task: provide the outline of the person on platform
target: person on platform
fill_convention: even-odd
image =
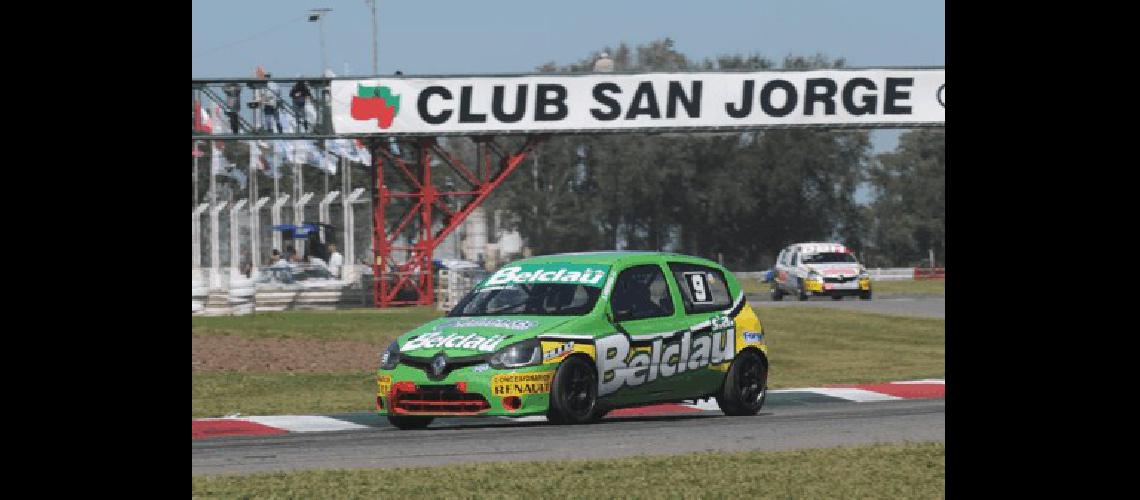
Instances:
[[[341,278],[344,259],[343,255],[338,251],[335,243],[331,243],[328,245],[329,255],[330,255],[328,265],[329,270],[332,275],[337,278]]]

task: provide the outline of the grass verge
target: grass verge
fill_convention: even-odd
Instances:
[[[428,306],[376,309],[367,308],[330,311],[300,311],[266,312],[243,316],[192,317],[192,335],[232,335],[255,339],[353,340],[383,345],[400,335],[443,314],[434,307]]]
[[[345,373],[194,373],[192,377],[192,418],[217,417],[238,413],[246,415],[316,414],[369,411],[374,409],[376,385],[374,372]]]
[[[943,377],[945,372],[945,320],[882,315],[835,309],[789,307],[769,308],[758,305],[757,309],[770,348],[771,368],[769,384],[773,389],[856,383]],[[250,415],[285,414],[321,414],[373,410],[375,384],[373,372],[345,373],[196,373],[192,375],[193,417],[215,417],[235,413]],[[282,313],[263,323],[265,318],[234,317],[194,318],[211,320],[210,331],[264,338],[360,339],[378,335],[394,336],[399,332],[392,324],[408,330],[424,317],[424,312],[414,309],[402,309],[392,313],[380,314],[296,312]],[[334,326],[303,337],[307,325],[322,324]],[[370,318],[358,323],[354,318],[344,319],[341,315]],[[372,318],[386,318],[382,324]]]
[[[769,383],[772,388],[806,387],[827,384],[859,383],[942,377],[945,372],[945,321],[941,319],[881,315],[834,309],[789,307],[767,308],[759,306],[757,314],[763,325],[771,363]]]
[[[431,468],[313,471],[244,475],[197,476],[192,478],[193,498],[265,496],[299,498],[328,496],[333,491],[337,497],[408,498],[470,498],[474,497],[519,498],[555,497],[567,498],[943,498],[945,493],[945,448],[943,443],[909,443],[775,452],[701,453],[662,457],[640,457],[608,460],[484,463]]]

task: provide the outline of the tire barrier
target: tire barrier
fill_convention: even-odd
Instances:
[[[205,304],[208,293],[208,287],[203,283],[195,280],[192,284],[192,315],[201,315],[205,310]]]
[[[242,279],[238,280],[231,280],[228,296],[228,300],[232,315],[246,315],[251,314],[255,311],[254,300],[256,290],[254,282],[248,279]]]

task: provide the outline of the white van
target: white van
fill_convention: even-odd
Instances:
[[[795,243],[782,250],[777,258],[771,294],[772,300],[781,301],[784,295],[795,295],[802,301],[814,296],[829,296],[834,300],[841,300],[846,296],[856,296],[864,300],[870,300],[872,296],[869,276],[863,266],[859,264],[853,252],[841,243]]]

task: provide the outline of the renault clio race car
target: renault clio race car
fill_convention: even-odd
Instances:
[[[864,267],[860,265],[851,251],[843,245],[835,243],[797,243],[789,246],[782,250],[777,258],[774,280],[771,291],[771,299],[777,301],[782,300],[784,295],[795,295],[802,301],[816,295],[829,296],[834,300],[841,300],[846,296],[856,296],[864,300],[870,300],[872,296],[870,278]]]
[[[612,409],[661,402],[714,398],[727,415],[756,415],[767,397],[768,351],[759,319],[745,300],[741,286],[731,273],[712,261],[675,254],[651,252],[598,252],[535,257],[511,263],[484,279],[446,315],[398,337],[383,353],[378,373],[377,410],[399,429],[425,428],[437,416],[514,416],[545,415],[552,423],[575,424],[597,421]]]

